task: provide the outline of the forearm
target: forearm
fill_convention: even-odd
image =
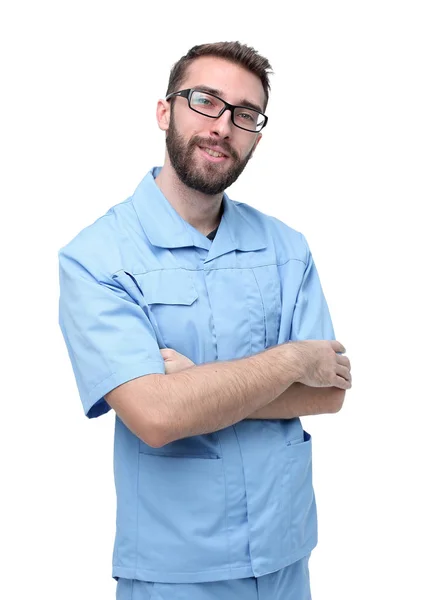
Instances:
[[[161,376],[151,376],[152,396],[155,400],[149,408],[161,445],[181,438],[208,433],[227,427],[246,418],[254,412],[266,406],[295,382],[299,376],[300,368],[291,350],[290,345],[280,345],[250,357],[231,361],[221,361],[194,366],[177,373]],[[145,387],[145,394],[151,391]]]
[[[312,387],[296,382],[289,387],[273,401],[257,410],[245,418],[250,419],[289,419],[304,416],[338,412],[341,408],[343,404],[346,391],[335,387]]]

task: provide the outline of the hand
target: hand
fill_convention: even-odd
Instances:
[[[345,353],[346,350],[340,342],[333,340],[329,341],[325,340],[308,340],[300,342],[289,342],[295,352],[298,360],[302,366],[302,375],[298,380],[299,382],[312,387],[335,387],[346,390],[352,388],[351,367],[349,358],[336,353],[339,352]]]
[[[175,373],[183,370],[195,365],[189,358],[182,354],[170,348],[162,349],[160,351],[165,363],[165,373],[168,374]]]

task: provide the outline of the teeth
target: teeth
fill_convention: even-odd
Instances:
[[[204,148],[205,151],[210,155],[216,157],[224,157],[225,155],[221,153],[217,152],[214,151],[207,148]]]

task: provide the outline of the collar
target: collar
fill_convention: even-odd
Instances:
[[[205,262],[232,251],[236,250],[245,251],[253,251],[262,249],[267,246],[266,235],[260,219],[256,218],[253,209],[245,210],[236,203],[229,199],[228,195],[223,193],[223,212],[216,236],[212,242],[182,218],[167,200],[155,182],[155,179],[162,167],[153,167],[146,175],[136,189],[132,197],[132,202],[141,225],[151,244],[163,248],[177,248],[193,246],[206,248],[209,252]]]

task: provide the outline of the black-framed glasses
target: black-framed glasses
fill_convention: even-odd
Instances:
[[[267,125],[268,117],[261,112],[253,108],[244,106],[236,106],[229,103],[215,95],[195,88],[191,88],[172,93],[166,96],[166,100],[174,96],[180,96],[186,98],[191,109],[198,113],[211,118],[219,118],[226,110],[230,110],[232,123],[237,127],[252,132],[257,133]]]

